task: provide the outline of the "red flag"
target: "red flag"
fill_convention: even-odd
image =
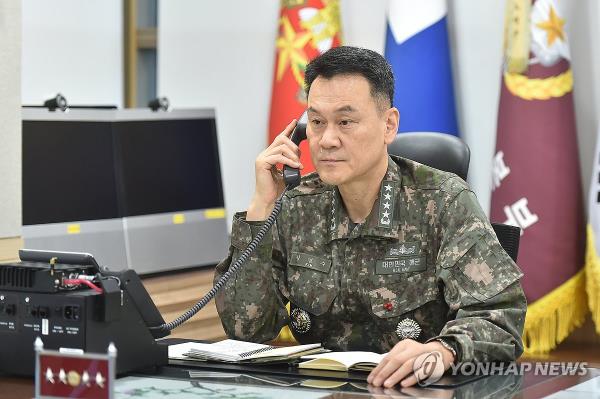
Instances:
[[[306,107],[306,97],[304,91],[304,73],[306,66],[311,59],[333,47],[339,46],[341,42],[341,36],[339,6],[338,0],[282,0],[279,22],[279,33],[276,43],[276,58],[272,92],[269,132],[269,144],[279,134],[292,119],[299,117]],[[303,174],[308,173],[314,170],[310,157],[308,146],[306,141],[300,146],[301,152],[301,161],[304,165]]]
[[[491,215],[491,220],[516,225],[522,228],[518,263],[524,272],[523,284],[529,305],[525,326],[524,343],[527,352],[546,352],[552,349],[576,327],[582,323],[587,310],[582,269],[585,237],[582,196],[572,88],[573,84],[570,57],[564,29],[565,20],[561,15],[554,0],[539,0],[535,1],[509,0],[507,4],[505,47],[505,68],[502,84],[498,119]]]

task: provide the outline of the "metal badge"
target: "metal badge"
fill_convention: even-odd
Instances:
[[[296,332],[300,334],[304,334],[308,332],[311,327],[311,322],[310,315],[305,310],[298,308],[294,308],[291,312],[290,317],[291,315],[291,322],[290,322],[292,329]]]
[[[401,340],[406,339],[412,339],[416,340],[419,336],[422,330],[418,323],[411,319],[405,318],[399,322],[396,328],[396,333]]]

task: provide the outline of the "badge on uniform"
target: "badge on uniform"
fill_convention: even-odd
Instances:
[[[311,326],[311,321],[309,313],[302,309],[298,308],[294,308],[290,314],[290,319],[291,319],[290,323],[292,330],[300,334],[305,334],[310,330]]]
[[[396,197],[397,189],[397,182],[394,181],[384,180],[381,185],[379,199],[378,222],[378,227],[383,228],[391,229],[393,226],[392,221],[394,214],[394,206]]]
[[[414,320],[406,318],[399,322],[396,328],[396,333],[400,340],[407,339],[411,339],[416,340],[419,336],[422,330],[418,323]]]

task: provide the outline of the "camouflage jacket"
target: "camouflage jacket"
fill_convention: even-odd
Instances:
[[[216,305],[226,333],[233,338],[258,342],[273,339],[284,325],[288,325],[300,343],[322,342],[325,347],[336,350],[389,351],[400,339],[411,338],[422,343],[441,338],[456,350],[458,361],[514,360],[523,350],[521,338],[526,310],[526,300],[520,284],[521,271],[501,247],[487,218],[466,183],[455,175],[402,158],[390,157],[379,195],[366,221],[353,228],[336,187],[324,184],[315,173],[303,178],[301,185],[285,194],[281,212],[274,227],[236,276],[232,277],[216,297]],[[245,212],[234,215],[230,249],[227,257],[216,267],[215,280],[223,274],[255,235],[262,222],[245,222]],[[284,307],[288,300],[291,304],[291,316]]]

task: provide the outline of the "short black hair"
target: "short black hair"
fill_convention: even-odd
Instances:
[[[394,76],[390,65],[383,56],[372,50],[357,47],[347,46],[341,46],[332,48],[312,60],[307,66],[305,72],[305,90],[307,97],[312,84],[316,78],[320,76],[329,79],[337,75],[348,74],[358,74],[366,78],[370,85],[371,95],[376,99],[383,99],[384,103],[389,102],[389,106],[393,107],[394,89]]]

